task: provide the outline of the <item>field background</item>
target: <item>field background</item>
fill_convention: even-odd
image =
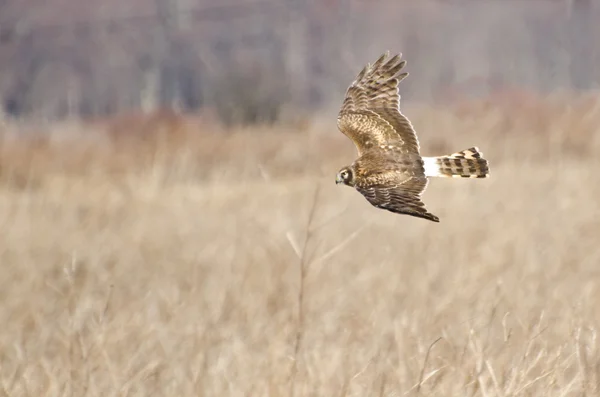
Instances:
[[[302,74],[313,69],[280,69],[285,89],[270,85],[264,97],[246,80],[235,80],[231,89],[216,89],[217,76],[204,77],[208,86],[243,102],[218,101],[211,93],[195,106],[182,88],[171,90],[169,76],[134,85],[118,65],[126,56],[115,47],[103,47],[106,53],[86,54],[69,47],[68,35],[40,56],[49,56],[55,48],[82,59],[117,62],[97,69],[107,74],[55,74],[57,62],[29,71],[30,85],[12,86],[18,80],[0,72],[4,117],[0,119],[0,396],[594,396],[600,394],[600,266],[600,158],[600,101],[595,88],[598,76],[548,40],[538,53],[528,53],[526,34],[514,27],[503,48],[513,57],[493,80],[490,67],[504,60],[503,52],[470,50],[460,37],[485,31],[484,19],[465,27],[459,6],[427,1],[417,15],[441,18],[463,55],[452,58],[467,77],[443,74],[447,64],[435,64],[452,50],[414,24],[400,37],[418,37],[421,43],[407,49],[393,42],[399,31],[382,28],[366,39],[369,48],[352,53],[342,72],[335,73],[339,51],[321,60],[331,71],[321,73],[316,93],[303,93]],[[353,144],[337,131],[334,119],[346,86],[363,65],[386,49],[404,52],[409,63],[402,109],[418,130],[423,155],[439,155],[477,145],[491,164],[491,178],[483,180],[432,180],[423,198],[431,212],[441,217],[439,224],[374,209],[354,190],[333,184],[336,172],[355,158]],[[581,7],[596,5],[588,2],[512,2],[503,8],[491,1],[475,15],[495,19],[512,15],[526,27],[558,29],[554,18],[563,17],[566,36],[580,43],[581,35],[568,29]],[[22,54],[37,54],[29,39],[51,40],[47,27],[72,33],[72,25],[32,3],[30,20],[43,26],[29,36],[6,36],[7,24],[0,28],[1,47]],[[361,2],[331,2],[336,18],[358,14]],[[526,24],[528,9],[545,12],[545,25]],[[378,14],[411,19],[404,14],[384,0]],[[365,14],[364,24],[354,28],[373,33],[376,18]],[[287,37],[289,53],[298,56],[301,44]],[[168,95],[147,93],[157,80]],[[2,62],[2,67],[27,74],[28,69]],[[589,40],[587,64],[594,65],[594,52]],[[282,1],[285,12],[307,16]],[[19,3],[0,3],[18,15]],[[337,49],[333,36],[325,30],[326,43]],[[256,67],[273,78],[267,62]],[[92,86],[77,86],[79,76]],[[156,70],[166,67],[158,56]],[[91,16],[102,13],[83,7]]]

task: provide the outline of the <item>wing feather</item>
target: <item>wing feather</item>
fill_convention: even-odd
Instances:
[[[399,214],[404,214],[429,220],[435,222],[439,222],[439,218],[428,211],[421,199],[421,195],[426,188],[429,180],[425,177],[410,177],[394,183],[388,179],[384,182],[379,182],[371,184],[360,185],[356,185],[356,189],[375,207]],[[402,175],[398,178],[405,178]]]
[[[415,131],[410,122],[400,111],[400,97],[398,89],[399,82],[406,77],[409,73],[400,73],[407,61],[401,60],[401,53],[389,58],[389,52],[385,52],[373,65],[367,64],[348,88],[338,116],[338,129],[353,141],[360,155],[368,149],[375,149],[382,146],[391,146],[405,153],[419,153],[419,144]]]

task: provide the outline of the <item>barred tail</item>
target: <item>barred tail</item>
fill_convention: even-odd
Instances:
[[[477,147],[473,147],[447,156],[433,157],[423,157],[426,176],[437,177],[485,178],[489,176],[489,169],[487,160],[484,159],[482,154]]]

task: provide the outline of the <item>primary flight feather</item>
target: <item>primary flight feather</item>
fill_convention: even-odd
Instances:
[[[401,71],[406,63],[399,54],[392,56],[387,51],[371,65],[367,64],[348,88],[337,121],[338,129],[354,142],[359,156],[350,166],[344,167],[337,173],[336,182],[356,188],[373,206],[386,210],[439,222],[439,218],[428,211],[420,198],[428,183],[428,177],[449,177],[484,178],[489,176],[489,165],[476,146],[447,156],[431,157],[421,157],[417,136],[411,123],[400,111],[398,85],[409,74]]]

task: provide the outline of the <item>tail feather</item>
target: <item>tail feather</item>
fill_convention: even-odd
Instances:
[[[477,147],[473,147],[446,156],[434,157],[423,157],[426,176],[435,177],[479,178],[484,178],[489,177],[489,168],[487,160],[484,159],[482,154]]]

